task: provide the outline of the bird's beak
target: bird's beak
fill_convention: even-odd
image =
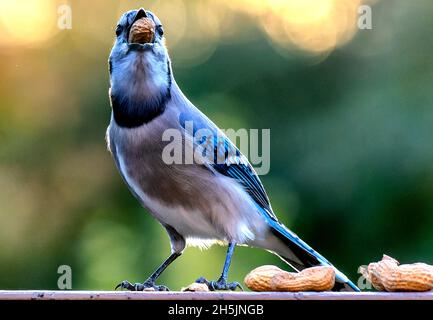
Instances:
[[[129,48],[142,49],[149,47],[151,47],[155,40],[155,26],[153,20],[149,18],[146,12],[142,7],[136,13],[134,18],[131,23],[128,30],[128,38]],[[143,18],[147,18],[147,22],[140,21],[138,23],[137,21]]]
[[[137,12],[131,24],[131,25],[135,23],[138,20],[142,18],[147,18],[147,16],[146,11],[142,8],[140,8]]]

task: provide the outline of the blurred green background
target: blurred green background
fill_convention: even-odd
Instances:
[[[116,21],[124,11],[141,6],[154,11],[164,23],[176,79],[188,97],[222,128],[271,128],[271,171],[262,178],[278,217],[300,236],[356,281],[358,266],[378,259],[386,253],[404,262],[433,262],[433,4],[430,0],[368,1],[372,8],[373,30],[357,29],[359,0],[117,1],[0,0],[0,200],[0,289],[34,288],[57,289],[58,265],[71,265],[73,289],[112,289],[120,280],[143,281],[169,253],[169,242],[164,230],[139,205],[122,182],[106,149],[104,137],[109,118],[107,57],[113,41]],[[178,290],[202,275],[214,280],[221,271],[226,249],[215,246],[206,252],[192,247],[164,273],[159,282]],[[241,281],[248,271],[261,264],[285,265],[275,256],[257,249],[239,248],[234,257],[229,280]],[[62,4],[71,5],[72,29],[59,29],[58,20],[62,13]]]

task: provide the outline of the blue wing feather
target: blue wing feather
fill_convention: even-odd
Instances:
[[[206,164],[213,172],[217,172],[225,176],[235,179],[244,189],[255,202],[259,211],[266,219],[273,233],[290,248],[291,252],[303,262],[300,265],[291,259],[283,257],[282,258],[296,269],[301,270],[308,266],[323,265],[331,265],[327,259],[313,249],[295,234],[279,222],[271,207],[268,197],[262,183],[251,165],[248,161],[230,140],[226,136],[221,134],[217,128],[210,120],[200,117],[194,117],[189,113],[181,113],[179,118],[181,126],[185,129],[185,122],[190,120],[193,124],[193,136],[194,144],[199,146],[211,142],[213,143],[212,154],[206,158],[213,160]],[[346,276],[336,269],[336,274],[337,284],[343,284],[355,291],[360,291]],[[213,139],[203,136],[195,137],[195,133],[200,129],[204,129],[208,130]]]
[[[207,129],[213,137],[206,137],[200,136],[199,139],[195,138],[195,144],[200,145],[210,141],[213,143],[213,151],[212,160],[207,165],[217,172],[225,176],[235,179],[245,190],[250,196],[259,206],[262,210],[260,210],[263,214],[274,221],[279,221],[273,211],[270,202],[263,185],[252,166],[239,150],[226,136],[221,134],[216,127],[206,119],[198,119],[186,113],[181,113],[179,118],[181,126],[185,129],[186,122],[189,121],[193,124],[193,134],[202,129]]]

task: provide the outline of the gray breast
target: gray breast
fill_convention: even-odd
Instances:
[[[168,142],[162,141],[162,134],[166,128],[172,128],[177,126],[177,122],[169,121],[174,117],[167,112],[149,123],[137,128],[129,129],[119,127],[113,121],[110,125],[109,133],[111,149],[119,171],[132,192],[154,217],[164,224],[169,225],[186,238],[229,240],[234,240],[240,243],[246,242],[256,237],[264,227],[264,223],[257,212],[250,198],[238,184],[232,179],[211,171],[206,166],[195,164],[166,164],[162,158],[163,151]],[[185,141],[184,135],[180,145],[184,151]]]

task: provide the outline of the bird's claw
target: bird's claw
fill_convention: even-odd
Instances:
[[[220,278],[219,280],[215,281],[209,281],[203,277],[201,277],[195,281],[197,282],[195,283],[200,283],[205,284],[207,285],[210,291],[223,290],[229,290],[234,291],[238,288],[242,291],[244,290],[243,289],[241,285],[237,282],[233,282],[227,283],[226,279]]]
[[[120,288],[121,290],[124,289],[131,291],[141,291],[141,289],[140,285],[142,284],[137,283],[133,285],[129,281],[125,280],[124,280],[115,287],[115,291],[116,290]]]
[[[149,281],[147,281],[143,283],[139,283],[131,284],[128,280],[124,280],[115,287],[115,290],[120,289],[118,288],[123,289],[131,291],[146,291],[144,290],[153,288],[156,291],[169,291],[169,287],[162,285],[157,285],[153,282]]]

